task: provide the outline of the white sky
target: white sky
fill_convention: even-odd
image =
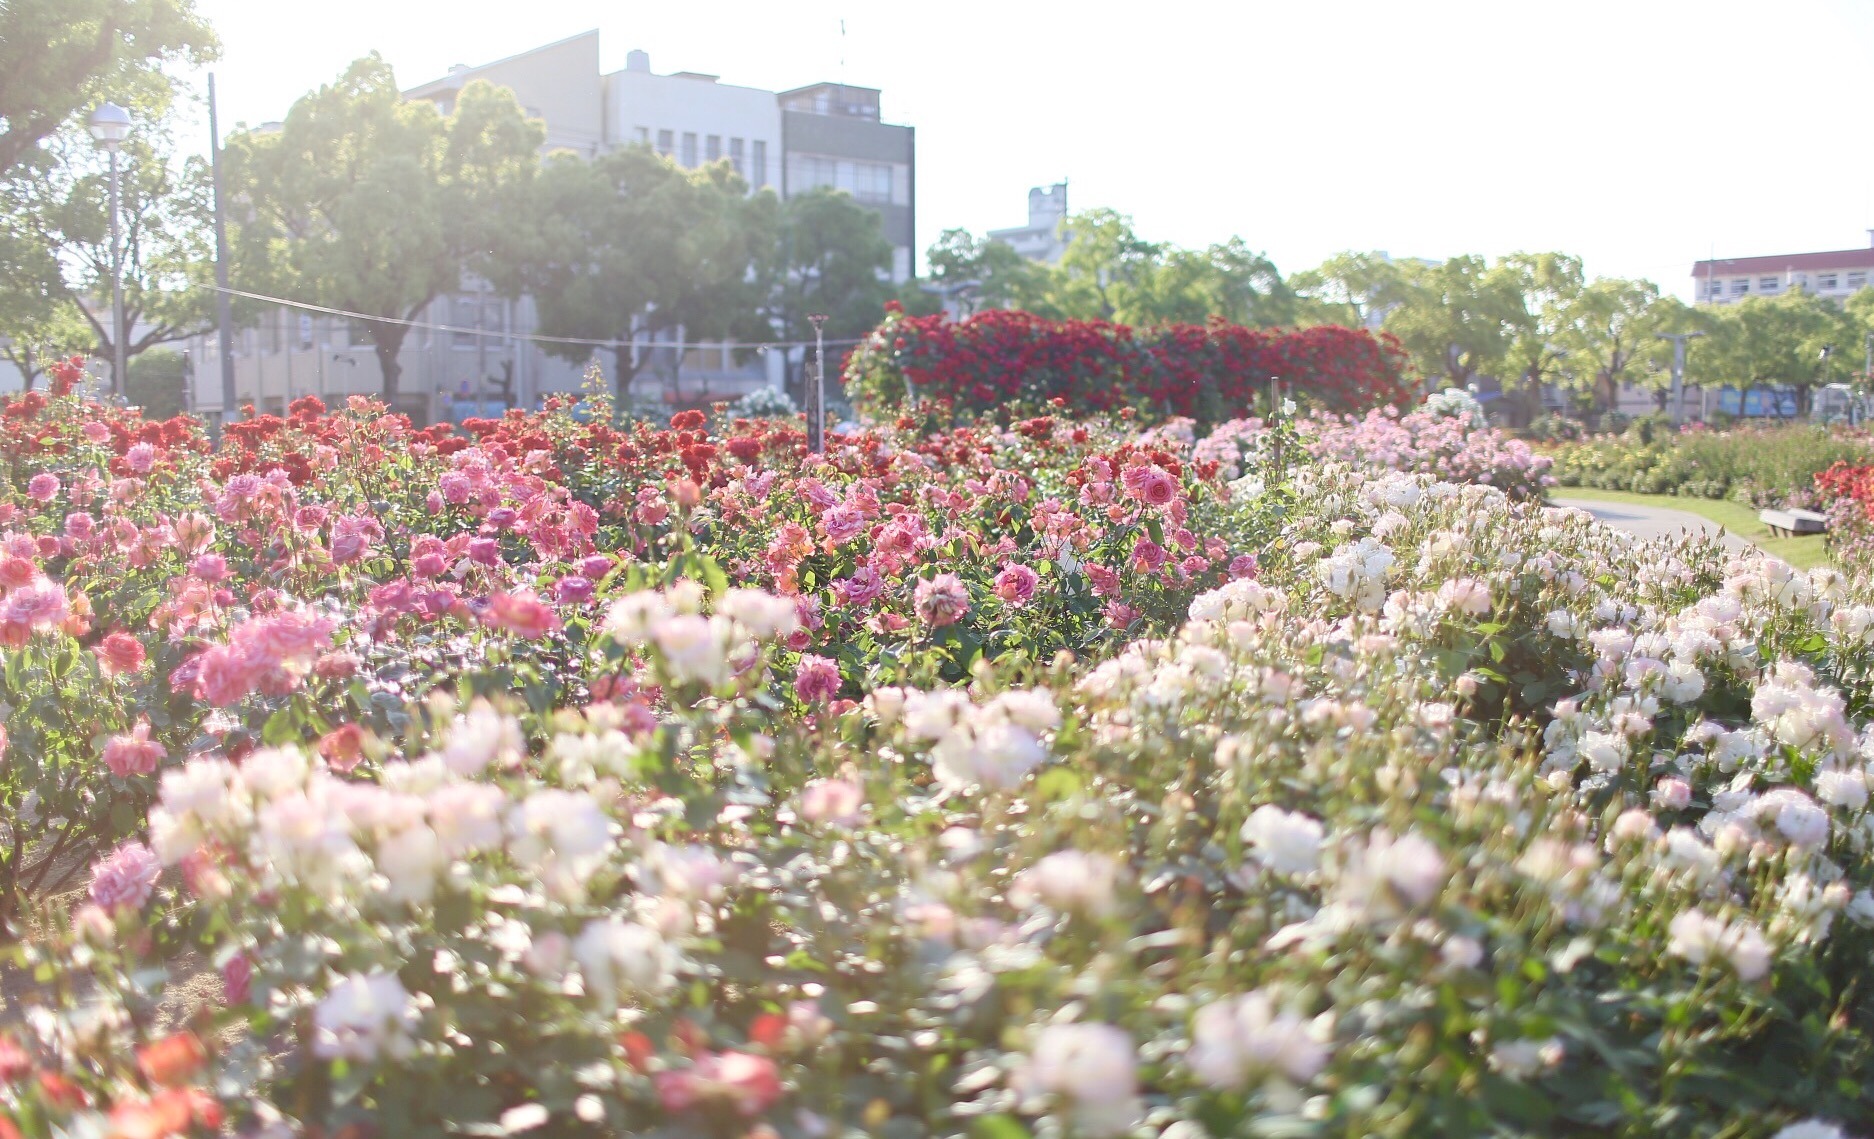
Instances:
[[[1592,274],[1648,277],[1685,296],[1694,259],[1859,247],[1874,224],[1874,147],[1864,109],[1874,82],[1874,3],[1839,0],[1753,2],[1456,0],[1127,2],[797,0],[650,4],[601,0],[324,0],[310,7],[249,0],[196,0],[224,40],[216,68],[223,125],[281,118],[294,100],[373,48],[387,57],[405,87],[597,26],[605,71],[621,68],[628,49],[648,50],[654,70],[719,73],[724,82],[778,89],[833,79],[882,89],[885,120],[917,127],[919,251],[951,225],[978,230],[1024,223],[1027,189],[1068,177],[1072,209],[1109,206],[1130,214],[1144,237],[1198,246],[1239,234],[1289,273],[1349,248],[1425,257],[1556,249],[1583,255]]]

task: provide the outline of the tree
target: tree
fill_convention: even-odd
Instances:
[[[1564,326],[1584,284],[1581,259],[1560,253],[1519,253],[1500,259],[1491,272],[1496,282],[1515,291],[1521,302],[1512,315],[1511,335],[1501,379],[1505,392],[1521,398],[1525,421],[1540,413],[1542,388],[1559,372],[1567,353],[1562,344]]]
[[[773,251],[778,260],[765,267],[763,279],[771,283],[766,314],[785,340],[812,342],[815,331],[809,317],[819,313],[828,317],[823,333],[830,342],[855,341],[876,326],[894,289],[888,279],[892,248],[882,235],[878,213],[857,205],[847,193],[821,187],[786,200],[779,206],[779,240]],[[793,364],[789,361],[789,384],[793,382]]]
[[[1026,258],[1005,243],[986,238],[977,238],[965,229],[957,228],[946,230],[927,252],[931,282],[944,290],[955,289],[974,283],[974,287],[958,298],[968,310],[1013,309],[1036,311],[1043,307],[1051,267]]]
[[[1659,332],[1675,331],[1663,322],[1672,312],[1670,306],[1662,306],[1657,286],[1647,281],[1601,277],[1583,287],[1564,312],[1558,340],[1569,356],[1563,374],[1575,389],[1591,395],[1600,406],[1611,411],[1617,404],[1621,382],[1640,381],[1660,385],[1666,381],[1665,367],[1670,358],[1670,345],[1658,339]]]
[[[1234,237],[1201,251],[1168,249],[1151,283],[1155,303],[1151,320],[1140,323],[1201,322],[1214,318],[1249,327],[1275,327],[1295,324],[1298,313],[1295,296],[1272,261],[1264,254],[1251,251],[1241,237]]]
[[[235,222],[237,285],[367,315],[359,323],[372,342],[381,370],[385,401],[396,405],[401,371],[398,355],[412,320],[439,296],[461,288],[464,275],[480,276],[511,297],[521,278],[511,243],[539,165],[543,126],[524,117],[511,91],[477,81],[464,86],[447,118],[432,103],[403,101],[389,65],[375,54],[353,63],[337,82],[299,99],[278,131],[246,131],[228,140],[226,173]]]
[[[169,138],[158,109],[150,107],[142,128],[133,133],[119,151],[120,211],[126,360],[156,346],[190,336],[208,323],[213,314],[210,180],[206,162],[194,157],[177,166],[169,157]],[[52,269],[35,268],[48,302],[59,315],[81,319],[98,356],[111,357],[115,332],[112,307],[112,261],[108,159],[80,124],[71,124],[52,136],[32,159],[18,165],[0,187],[0,205],[12,242],[47,252]]]
[[[169,83],[160,68],[179,62],[202,64],[216,56],[217,44],[211,28],[195,12],[192,0],[9,0],[0,6],[0,175],[8,172],[45,139],[108,98],[123,104],[155,92],[168,93]]]
[[[1439,263],[1401,262],[1396,303],[1387,310],[1383,324],[1413,356],[1421,373],[1427,377],[1442,376],[1450,386],[1464,388],[1481,375],[1501,375],[1522,313],[1522,297],[1513,278],[1491,272],[1483,257],[1465,254]]]
[[[772,333],[761,312],[766,289],[757,268],[774,244],[776,204],[772,193],[748,197],[746,183],[724,162],[689,172],[645,146],[632,146],[587,161],[571,153],[554,154],[540,177],[537,196],[538,255],[530,274],[543,332],[553,336],[613,342],[613,385],[619,401],[652,355],[636,348],[637,337],[680,332],[684,338],[764,338]],[[589,345],[548,345],[549,352],[578,363],[591,355]]]
[[[1705,366],[1723,381],[1743,388],[1782,387],[1796,390],[1799,415],[1807,411],[1813,391],[1853,366],[1844,362],[1862,342],[1854,312],[1844,310],[1828,299],[1797,291],[1774,296],[1755,296],[1712,310],[1713,324]]]
[[[1064,225],[1071,237],[1058,266],[1052,272],[1039,314],[1058,319],[1099,319],[1131,323],[1144,309],[1140,299],[1150,295],[1150,284],[1159,267],[1165,248],[1137,236],[1130,218],[1110,209],[1100,208],[1072,215]]]
[[[1295,299],[1297,325],[1339,325],[1349,327],[1373,327],[1404,298],[1405,278],[1401,263],[1391,261],[1382,254],[1349,252],[1332,256],[1319,267],[1294,273],[1287,283]]]

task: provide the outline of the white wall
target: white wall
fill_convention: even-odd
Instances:
[[[699,163],[708,161],[707,139],[711,134],[721,138],[721,157],[728,157],[731,138],[744,139],[745,175],[751,186],[779,186],[781,155],[780,112],[773,92],[681,76],[657,75],[647,71],[623,70],[605,76],[608,142],[618,146],[647,140],[655,148],[660,130],[672,131],[672,157],[681,162],[684,133],[696,134]],[[766,171],[753,170],[754,142],[765,143]]]

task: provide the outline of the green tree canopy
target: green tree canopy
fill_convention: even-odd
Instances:
[[[1846,378],[1859,362],[1856,352],[1863,342],[1854,309],[1845,309],[1828,299],[1801,291],[1772,296],[1750,296],[1736,303],[1705,310],[1712,322],[1709,346],[1701,349],[1704,360],[1700,370],[1711,370],[1721,383],[1743,387],[1787,387],[1797,389],[1800,408],[1805,411],[1814,387]]]
[[[1560,253],[1516,253],[1499,260],[1490,271],[1495,283],[1513,291],[1520,301],[1512,312],[1510,337],[1500,381],[1505,391],[1523,399],[1526,411],[1532,416],[1539,410],[1542,388],[1558,376],[1567,351],[1562,342],[1568,316],[1584,285],[1581,259]]]
[[[213,317],[210,177],[206,162],[197,156],[176,164],[169,152],[169,134],[161,118],[134,131],[119,152],[120,217],[127,358],[193,334]],[[56,328],[74,314],[89,331],[89,344],[101,357],[112,355],[114,334],[111,306],[113,263],[110,235],[108,155],[95,146],[82,125],[73,123],[48,138],[32,161],[18,165],[0,187],[1,226],[20,247],[43,252],[35,269]]]
[[[553,155],[539,179],[536,214],[539,238],[530,275],[544,333],[555,336],[614,341],[612,379],[619,398],[651,356],[633,346],[635,337],[679,332],[686,338],[765,338],[772,331],[761,314],[765,278],[757,271],[775,243],[777,205],[771,192],[748,197],[746,184],[725,162],[689,172],[645,146],[616,150],[589,161],[567,152]],[[548,345],[548,351],[577,363],[591,355],[588,345]]]
[[[1383,327],[1397,337],[1426,377],[1442,376],[1449,385],[1463,388],[1482,375],[1502,376],[1523,310],[1523,297],[1513,276],[1493,273],[1483,257],[1465,254],[1442,262],[1401,262],[1397,302],[1387,309]]]
[[[512,240],[535,179],[544,129],[538,121],[525,119],[511,92],[476,80],[463,88],[447,118],[432,103],[402,99],[390,66],[374,54],[351,64],[339,80],[299,99],[278,131],[244,131],[228,139],[226,175],[235,230],[237,286],[369,315],[360,322],[379,359],[386,401],[397,402],[401,369],[397,357],[412,320],[438,297],[461,288],[465,274],[480,276],[511,296],[522,281]]]
[[[175,62],[203,63],[213,58],[218,48],[211,28],[195,13],[193,0],[8,0],[0,5],[0,173],[5,173],[29,156],[34,147],[62,127],[87,115],[95,104],[108,100],[129,106],[171,89],[160,68]]]
[[[882,234],[879,214],[856,203],[847,193],[819,187],[779,204],[779,240],[773,250],[778,259],[763,268],[763,279],[769,283],[767,315],[784,339],[805,342],[815,338],[810,317],[818,313],[829,317],[823,332],[829,341],[857,340],[882,319],[885,302],[895,291],[888,278],[892,247]]]

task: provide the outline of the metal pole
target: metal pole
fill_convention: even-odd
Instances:
[[[119,211],[119,167],[118,148],[114,146],[109,151],[110,172],[109,182],[110,233],[112,248],[113,283],[113,370],[112,395],[122,396],[127,394],[123,288],[123,251],[120,230]]]
[[[1701,331],[1679,334],[1656,334],[1659,339],[1670,341],[1675,347],[1672,367],[1670,400],[1671,408],[1670,419],[1673,426],[1680,426],[1683,421],[1683,378],[1687,341],[1706,334]]]
[[[809,401],[810,411],[808,426],[808,449],[810,453],[821,453],[824,449],[824,424],[825,414],[824,391],[824,350],[823,329],[828,317],[822,313],[808,317],[815,330],[816,343],[815,373]]]
[[[211,438],[218,444],[223,423],[233,417],[236,398],[234,365],[232,350],[228,263],[229,258],[223,202],[223,177],[217,119],[214,74],[208,74],[208,109],[211,134],[211,159],[214,225],[216,245],[215,273],[217,286],[216,311],[219,362],[221,375],[221,412],[211,427]]]

